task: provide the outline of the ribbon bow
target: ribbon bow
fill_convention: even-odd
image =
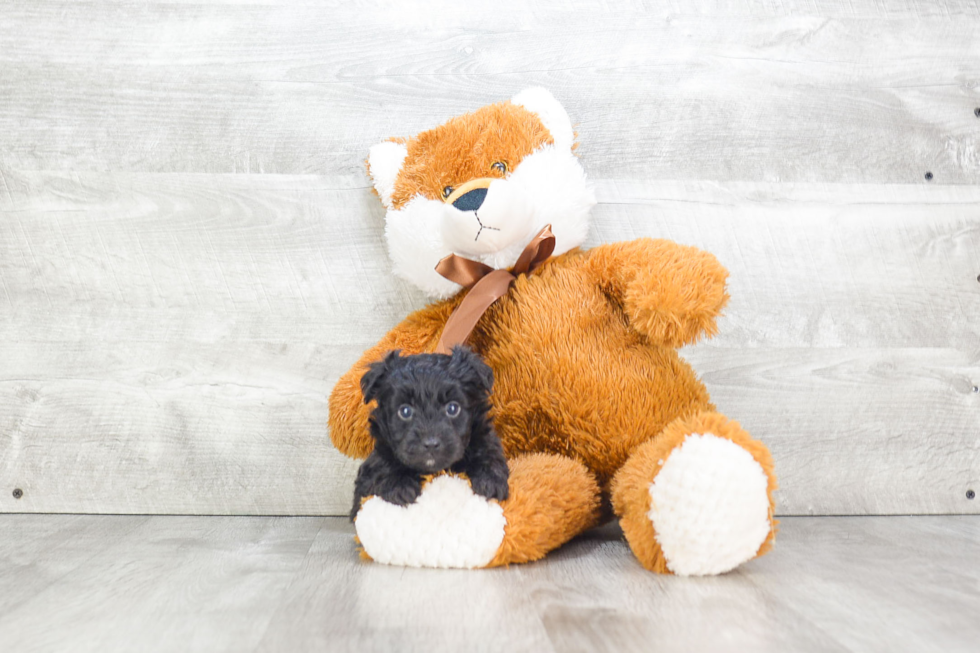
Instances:
[[[470,289],[459,306],[454,310],[448,320],[435,350],[436,353],[449,354],[453,346],[464,343],[481,317],[494,302],[507,293],[512,282],[521,274],[530,274],[552,255],[555,247],[555,239],[549,223],[525,247],[512,270],[495,269],[478,261],[467,259],[451,254],[440,260],[434,269],[443,277]]]

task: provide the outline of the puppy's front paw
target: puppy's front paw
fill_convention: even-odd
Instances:
[[[401,506],[409,505],[416,501],[421,491],[421,481],[419,478],[410,476],[401,476],[390,480],[382,490],[378,493],[380,497],[389,503]]]
[[[505,462],[502,466],[496,465],[472,472],[469,476],[474,493],[485,497],[489,499],[506,500],[509,492],[508,483],[509,470]]]

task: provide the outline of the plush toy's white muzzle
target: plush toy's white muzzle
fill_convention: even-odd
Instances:
[[[529,233],[529,216],[533,212],[530,200],[515,184],[500,180],[491,183],[486,190],[485,198],[479,206],[470,210],[461,210],[452,204],[446,203],[442,218],[442,233],[445,244],[453,251],[462,255],[474,256],[499,252],[520,241],[526,241]]]

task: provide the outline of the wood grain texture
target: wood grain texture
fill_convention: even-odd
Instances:
[[[627,4],[546,2],[529,9],[516,0],[458,9],[456,3],[390,3],[381,11],[350,4],[216,4],[40,2],[19,0],[6,3],[0,30],[0,133],[4,134],[0,168],[12,170],[311,173],[343,176],[359,171],[368,146],[391,135],[410,134],[533,85],[546,85],[565,103],[578,128],[586,170],[597,178],[923,183],[926,170],[941,184],[976,184],[980,179],[980,152],[974,108],[980,100],[980,39],[975,38],[976,2],[811,2],[723,3]]]
[[[496,3],[459,10],[458,3],[325,3],[224,0],[131,2],[7,1],[0,26],[0,511],[342,515],[348,508],[355,465],[328,446],[325,396],[357,356],[425,298],[391,276],[382,241],[382,210],[367,188],[362,162],[370,145],[390,135],[409,134],[537,83],[554,90],[577,124],[583,164],[596,183],[600,203],[588,245],[642,236],[665,237],[706,248],[730,268],[732,301],[717,339],[684,352],[702,373],[719,407],[772,447],[782,482],[778,503],[783,514],[948,513],[980,511],[964,494],[980,483],[980,179],[979,4],[974,0],[692,0],[681,2]]]
[[[777,510],[782,514],[858,515],[863,514],[978,513],[980,506],[966,494],[980,486],[980,413],[974,384],[980,375],[980,358],[949,349],[766,348],[745,350],[703,347],[688,356],[705,381],[717,406],[771,448],[781,488],[777,494]]]
[[[313,518],[0,515],[0,650],[29,653],[68,650],[78,653],[128,651],[234,652],[509,651],[603,652],[607,651],[828,652],[916,651],[973,652],[980,635],[980,517],[787,518],[782,521],[775,551],[724,576],[703,578],[660,577],[644,570],[633,557],[617,527],[608,526],[575,540],[540,562],[500,569],[469,571],[421,570],[365,563],[356,556],[351,525],[343,518]]]
[[[593,235],[586,245],[643,236],[664,237],[711,251],[728,269],[731,300],[713,345],[732,347],[955,347],[970,353],[980,351],[980,187],[926,187],[893,185],[779,184],[603,181],[598,184]]]
[[[311,176],[20,173],[7,177],[9,193],[0,225],[0,361],[0,472],[0,511],[219,514],[345,514],[356,464],[331,449],[325,433],[327,395],[335,380],[392,325],[426,300],[407,285],[392,279],[382,244],[382,215],[376,199],[364,188],[339,190],[332,180]],[[966,490],[980,486],[980,395],[974,389],[980,380],[980,190],[966,187],[897,187],[813,185],[599,182],[595,225],[588,244],[646,236],[665,237],[706,248],[730,268],[733,299],[717,338],[684,352],[704,377],[718,405],[772,448],[781,479],[778,509],[783,514],[876,514],[978,512],[980,504],[966,500]],[[17,501],[9,493],[16,486],[26,493]]]
[[[0,617],[0,649],[12,651],[254,651],[285,589],[297,571],[320,525],[320,519],[266,519],[135,517],[63,517],[47,523],[41,517],[3,516],[4,543],[0,548],[2,594],[16,597]],[[39,527],[51,533],[43,539],[34,534]]]
[[[346,520],[327,517],[307,557],[271,621],[257,651],[272,653],[285,650],[378,651],[408,650],[424,646],[427,651],[455,651],[472,648],[501,651],[553,651],[537,608],[537,599],[523,582],[529,572],[518,565],[501,574],[487,569],[475,574],[470,570],[433,570],[386,566],[360,561],[353,545],[353,529]]]

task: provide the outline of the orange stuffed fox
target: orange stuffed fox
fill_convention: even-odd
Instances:
[[[505,294],[482,313],[467,342],[494,369],[493,418],[511,467],[509,499],[500,503],[473,494],[465,478],[445,474],[430,480],[415,503],[401,508],[372,496],[363,503],[354,525],[365,554],[380,562],[417,566],[482,567],[535,560],[602,520],[610,502],[634,554],[645,567],[656,572],[695,575],[723,573],[769,550],[775,531],[772,494],[776,484],[770,453],[734,422],[715,412],[706,389],[676,349],[716,333],[716,319],[727,300],[725,270],[711,254],[664,240],[639,239],[581,250],[595,199],[575,154],[574,132],[563,108],[547,91],[536,87],[412,137],[387,141],[371,148],[367,168],[386,210],[386,239],[395,272],[439,300],[405,318],[341,378],[330,396],[330,435],[338,450],[361,459],[373,448],[359,382],[368,365],[396,348],[406,354],[433,352],[451,315],[468,290],[435,270],[437,263],[450,253],[497,269],[512,268],[529,242],[548,224],[555,235],[553,256],[528,274],[519,275]]]

